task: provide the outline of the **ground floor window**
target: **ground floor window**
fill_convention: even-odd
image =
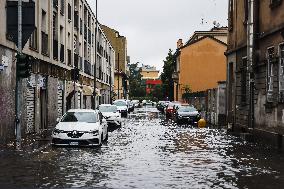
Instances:
[[[280,102],[284,102],[284,43],[279,46],[279,100]]]

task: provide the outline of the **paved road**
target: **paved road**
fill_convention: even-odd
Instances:
[[[237,138],[226,134],[225,130],[205,129],[199,129],[189,126],[175,124],[161,117],[157,119],[127,119],[121,128],[113,130],[109,135],[109,141],[100,148],[96,149],[56,148],[51,147],[42,152],[35,155],[30,155],[0,151],[0,188],[29,188],[33,187],[50,188],[72,188],[76,187],[120,189],[129,188],[158,189],[168,188],[172,189],[179,188],[282,188],[284,181],[284,155],[265,147],[243,142]]]

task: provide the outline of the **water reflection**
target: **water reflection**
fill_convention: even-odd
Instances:
[[[0,188],[12,187],[17,188],[27,187],[54,188],[69,188],[73,187],[94,188],[172,188],[276,188],[280,188],[284,182],[284,163],[282,155],[263,146],[243,142],[237,138],[226,134],[225,130],[201,129],[187,125],[176,125],[170,120],[158,117],[149,119],[133,118],[126,119],[121,128],[113,128],[109,134],[109,141],[100,148],[95,149],[83,148],[50,148],[43,152],[36,155],[15,154],[11,152],[0,151]]]

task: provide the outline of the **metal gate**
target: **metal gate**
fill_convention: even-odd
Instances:
[[[35,88],[29,87],[28,87],[26,91],[26,99],[27,115],[26,117],[27,123],[26,133],[33,133],[35,130],[35,123],[34,125],[35,119]]]
[[[59,118],[62,117],[63,113],[63,90],[58,90],[58,116]]]

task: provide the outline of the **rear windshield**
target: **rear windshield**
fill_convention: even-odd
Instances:
[[[114,105],[119,106],[127,106],[126,102],[122,101],[117,101],[113,103]]]
[[[115,106],[100,106],[99,109],[101,112],[117,112],[117,107]]]
[[[180,112],[193,112],[197,111],[194,107],[188,106],[180,106],[178,110]]]
[[[61,120],[61,122],[80,122],[95,123],[97,121],[96,118],[96,114],[92,112],[67,112],[63,117]]]

